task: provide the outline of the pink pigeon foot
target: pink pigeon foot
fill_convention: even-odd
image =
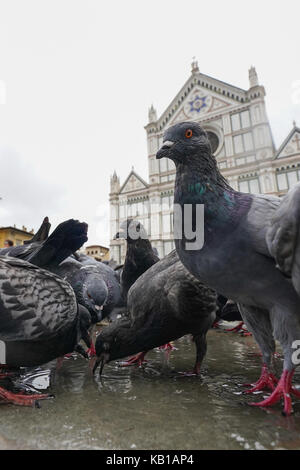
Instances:
[[[166,350],[175,350],[176,348],[170,343],[166,343],[166,344],[159,347],[159,349]]]
[[[126,361],[121,363],[120,362],[120,367],[126,367],[136,365],[141,366],[145,363],[147,363],[147,360],[144,359],[146,352],[142,352],[132,357]]]
[[[248,394],[250,394],[258,391],[262,391],[266,389],[270,389],[272,391],[274,390],[278,382],[278,379],[270,372],[269,371],[267,365],[264,364],[262,370],[261,375],[258,381],[252,384],[245,384],[243,385],[247,387],[249,386],[253,387],[243,393]]]
[[[291,394],[292,394],[300,399],[300,392],[292,387],[291,383],[295,371],[284,370],[278,383],[275,389],[271,395],[266,399],[260,402],[256,403],[250,403],[251,406],[262,407],[272,406],[277,403],[283,398],[284,400],[284,404],[283,415],[290,416],[292,412],[292,405]]]

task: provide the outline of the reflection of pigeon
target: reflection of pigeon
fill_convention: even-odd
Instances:
[[[157,154],[157,158],[167,157],[172,159],[176,166],[175,203],[187,214],[187,203],[193,206],[193,220],[189,220],[190,228],[196,229],[196,205],[204,205],[204,245],[202,249],[188,250],[184,230],[182,240],[176,240],[176,248],[182,262],[194,275],[226,297],[238,302],[242,316],[247,326],[253,334],[262,351],[264,364],[262,375],[253,390],[260,390],[266,387],[273,389],[271,397],[256,405],[261,406],[271,405],[284,397],[284,413],[291,414],[291,393],[299,395],[291,386],[295,366],[293,362],[293,343],[300,340],[299,294],[294,289],[300,286],[299,278],[300,250],[299,238],[300,186],[296,186],[294,190],[283,199],[264,195],[254,195],[241,193],[232,189],[220,173],[215,159],[212,155],[210,145],[206,133],[197,123],[185,122],[171,127],[165,132],[163,145]],[[271,361],[275,347],[273,333],[284,349],[284,370],[278,385],[270,371]]]
[[[159,257],[155,254],[150,242],[148,239],[147,234],[143,226],[138,220],[128,219],[121,224],[119,232],[115,236],[116,239],[126,239],[127,243],[126,257],[122,271],[121,276],[122,295],[125,303],[126,303],[127,295],[130,288],[138,278],[154,264],[159,261]]]
[[[142,359],[147,351],[160,345],[179,338],[187,334],[193,334],[197,350],[197,355],[194,373],[198,374],[202,360],[206,352],[206,334],[215,319],[216,303],[216,296],[215,292],[206,287],[187,271],[179,260],[176,251],[174,251],[147,270],[135,283],[129,291],[127,305],[130,318],[123,318],[116,321],[101,331],[96,340],[95,348],[98,359],[96,365],[120,358],[143,351]]]
[[[47,269],[57,266],[65,259],[81,247],[87,240],[87,229],[88,227],[86,223],[81,223],[76,220],[70,219],[60,224],[46,240],[42,241],[33,241],[33,243],[13,247],[0,250],[0,255],[20,258],[38,266]]]
[[[102,311],[108,296],[108,289],[102,275],[97,268],[97,266],[91,265],[84,266],[72,257],[69,257],[60,264],[60,265],[51,271],[55,273],[70,283],[76,295],[77,301],[88,309],[91,315],[92,323],[96,323],[102,320]]]
[[[0,357],[1,365],[10,368],[40,365],[68,353],[73,352],[82,337],[90,348],[88,329],[91,322],[89,313],[85,308],[77,304],[76,298],[73,290],[69,284],[54,274],[30,264],[25,261],[14,258],[0,256]],[[41,395],[28,396],[14,395],[0,387],[0,399],[18,404],[31,405]]]

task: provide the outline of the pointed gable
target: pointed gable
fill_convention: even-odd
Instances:
[[[148,188],[148,184],[133,170],[132,170],[125,181],[120,190],[120,194],[125,194],[123,193],[131,192],[137,190],[146,189]]]
[[[171,103],[165,111],[157,121],[157,130],[161,130],[170,125],[187,120],[194,120],[205,119],[206,116],[232,106],[236,106],[237,102],[244,103],[247,101],[247,91],[231,85],[198,72],[194,72],[190,77]]]
[[[275,159],[278,159],[288,157],[295,155],[300,154],[300,128],[299,128],[295,126],[284,141],[278,150]]]

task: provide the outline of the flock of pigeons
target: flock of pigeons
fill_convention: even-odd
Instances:
[[[243,194],[232,189],[220,174],[205,131],[195,122],[178,123],[166,131],[162,147],[157,154],[157,158],[168,157],[176,164],[175,203],[181,205],[183,216],[186,205],[193,208],[191,224],[195,227],[197,205],[204,205],[204,247],[193,251],[185,247],[192,241],[185,238],[184,229],[182,239],[175,240],[176,250],[159,260],[140,221],[129,219],[123,223],[115,238],[125,238],[128,244],[124,266],[114,267],[82,254],[78,250],[87,240],[87,225],[72,219],[62,223],[49,236],[50,226],[47,217],[31,241],[23,245],[0,250],[0,377],[7,377],[20,367],[37,366],[75,351],[90,359],[95,373],[98,367],[100,375],[105,364],[110,361],[135,355],[122,365],[142,364],[147,352],[156,347],[172,347],[170,342],[188,334],[192,335],[196,348],[196,361],[191,374],[198,374],[207,349],[206,338],[207,332],[219,319],[238,320],[252,333],[262,353],[263,363],[261,376],[247,393],[270,389],[272,394],[266,399],[250,405],[266,407],[284,399],[284,415],[292,413],[291,393],[299,398],[300,392],[291,385],[295,367],[295,345],[300,344],[300,184],[282,198],[260,195]],[[19,393],[0,387],[0,399],[6,402],[29,406],[48,395]],[[272,370],[276,339],[280,342],[284,355],[283,373],[279,381]],[[92,326],[107,317],[111,322],[97,334],[94,345],[91,336]],[[131,232],[140,235],[131,238]]]

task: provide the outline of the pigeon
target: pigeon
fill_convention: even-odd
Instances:
[[[48,217],[45,217],[40,227],[37,232],[33,237],[32,239],[23,241],[23,244],[29,244],[37,242],[42,242],[46,240],[48,238],[51,225]]]
[[[127,242],[127,247],[125,260],[121,275],[121,281],[122,295],[125,305],[127,301],[127,295],[130,288],[141,275],[151,267],[151,266],[159,261],[159,257],[154,252],[144,227],[138,220],[128,219],[121,224],[119,232],[115,235],[114,239],[125,239]]]
[[[141,276],[137,280],[129,290],[127,304],[129,316],[121,318],[102,330],[96,339],[95,345],[96,353],[94,372],[100,363],[100,375],[105,363],[117,359],[123,358],[142,351],[140,358],[141,363],[147,351],[188,334],[192,334],[196,345],[197,353],[193,374],[199,374],[201,364],[206,352],[206,334],[215,319],[216,305],[216,295],[215,291],[207,287],[192,275],[188,271],[181,263],[175,250],[150,268]]]
[[[42,241],[38,238],[37,242],[33,237],[33,243],[6,248],[0,250],[0,256],[8,256],[23,259],[39,267],[46,269],[50,269],[59,265],[62,261],[75,252],[88,240],[87,233],[88,225],[73,219],[70,219],[58,225],[58,226],[49,237]]]
[[[112,268],[105,264],[96,260],[90,256],[83,254],[85,253],[75,252],[74,259],[81,263],[82,266],[87,267],[93,266],[95,270],[103,279],[107,287],[108,293],[106,301],[103,306],[102,315],[102,319],[107,318],[112,318],[115,316],[121,315],[121,313],[124,309],[124,305],[122,300],[121,291],[121,287],[118,279],[118,275]]]
[[[71,257],[69,257],[56,267],[52,268],[51,271],[58,275],[68,282],[72,287],[75,293],[77,300],[77,302],[87,308],[90,313],[93,325],[103,319],[102,312],[108,296],[108,289],[103,277],[95,265],[84,265],[77,261]]]
[[[218,295],[217,300],[217,307],[216,320],[213,326],[215,328],[219,328],[219,323],[223,321],[232,322],[240,322],[232,328],[221,328],[228,332],[235,332],[240,333],[244,336],[253,336],[248,331],[245,326],[237,304],[233,300],[228,299],[221,295]]]
[[[0,368],[6,372],[2,376],[7,374],[7,369],[38,366],[76,350],[79,342],[82,338],[88,347],[91,346],[88,332],[91,322],[90,314],[84,307],[78,304],[73,290],[69,284],[58,276],[18,258],[0,256]],[[38,399],[46,398],[46,396],[36,395],[16,395],[0,387],[0,398],[6,402],[22,405],[31,405]],[[79,345],[78,351],[82,352],[83,348]]]
[[[167,129],[163,137],[163,144],[157,154],[158,159],[164,157],[172,159],[176,166],[176,176],[174,202],[177,211],[175,244],[180,260],[191,273],[208,286],[237,303],[243,319],[247,327],[252,333],[262,352],[263,364],[261,377],[248,392],[254,392],[267,388],[271,389],[271,395],[265,400],[250,405],[265,407],[272,405],[284,399],[283,415],[292,414],[291,394],[299,397],[300,393],[291,385],[295,368],[293,347],[300,338],[299,255],[299,211],[300,189],[299,184],[286,196],[281,199],[275,196],[246,194],[234,190],[220,173],[205,131],[196,122],[182,122]],[[284,362],[282,375],[279,382],[272,372],[272,359],[275,349],[275,339],[279,341],[284,351]],[[204,209],[204,225],[201,219],[201,209]]]

